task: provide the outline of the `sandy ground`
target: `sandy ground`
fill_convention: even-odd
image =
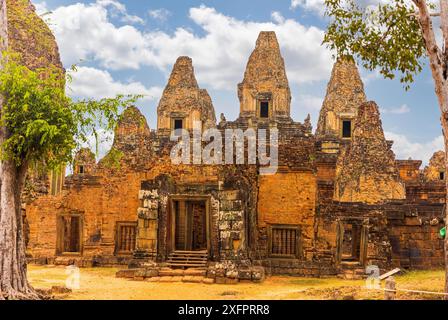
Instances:
[[[80,270],[80,288],[68,294],[55,295],[59,299],[66,299],[77,300],[81,299],[104,300],[114,299],[131,300],[205,299],[217,300],[236,299],[252,299],[256,300],[271,299],[299,299],[303,300],[316,299],[382,299],[385,293],[375,290],[369,290],[365,288],[365,281],[344,280],[336,278],[327,278],[323,279],[277,276],[268,278],[261,284],[243,283],[230,285],[183,283],[159,283],[115,278],[115,272],[119,269],[111,268],[86,268]],[[410,272],[397,277],[397,288],[431,291],[442,291],[444,283],[444,272],[440,270],[434,271],[422,271]],[[55,266],[38,266],[30,265],[28,270],[29,280],[35,288],[49,289],[53,286],[64,286],[67,278],[65,267]],[[397,299],[441,299],[438,295],[399,293]]]

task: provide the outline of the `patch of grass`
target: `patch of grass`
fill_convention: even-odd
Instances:
[[[402,288],[417,290],[430,291],[443,292],[444,288],[445,274],[444,270],[426,270],[424,271],[410,271],[396,277],[397,288],[403,287]]]

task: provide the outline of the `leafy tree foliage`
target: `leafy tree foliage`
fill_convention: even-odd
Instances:
[[[402,83],[408,88],[410,83],[414,81],[416,75],[422,71],[423,58],[427,54],[418,19],[415,14],[415,8],[409,1],[401,0],[393,0],[388,3],[369,7],[358,4],[353,0],[325,0],[326,8],[326,15],[331,19],[323,42],[339,57],[353,57],[361,62],[364,67],[370,70],[378,69],[384,77],[392,79],[398,74]]]
[[[97,128],[109,130],[114,129],[122,110],[135,103],[139,96],[125,96],[121,95],[114,98],[106,98],[99,100],[90,99],[74,101],[65,94],[65,79],[59,68],[45,68],[45,70],[31,70],[20,64],[17,55],[8,54],[3,57],[3,67],[0,71],[0,92],[4,99],[4,103],[0,120],[0,125],[7,128],[9,133],[1,147],[1,158],[13,160],[17,166],[26,165],[33,162],[44,162],[50,169],[62,163],[67,163],[71,161],[75,150],[78,146],[88,141],[92,134],[98,142]],[[66,78],[71,81],[71,73]],[[76,68],[72,68],[71,72],[76,72]]]

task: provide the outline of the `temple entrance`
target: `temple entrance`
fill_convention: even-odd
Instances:
[[[360,252],[361,230],[361,225],[346,224],[344,227],[343,241],[342,246],[342,261],[358,261],[360,257]]]
[[[357,263],[364,265],[366,261],[368,240],[368,227],[362,219],[354,219],[348,220],[343,221],[339,220],[337,224],[336,245],[336,259],[338,263],[344,262],[347,263]]]
[[[195,251],[200,251],[207,250],[207,209],[205,200],[190,200],[187,199],[183,200],[173,200],[174,216],[173,214],[174,221],[173,225],[174,237],[174,250]]]

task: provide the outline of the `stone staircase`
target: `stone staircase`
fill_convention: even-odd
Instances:
[[[206,250],[198,251],[183,251],[177,250],[168,255],[167,266],[171,268],[207,268],[207,256],[208,254]]]

